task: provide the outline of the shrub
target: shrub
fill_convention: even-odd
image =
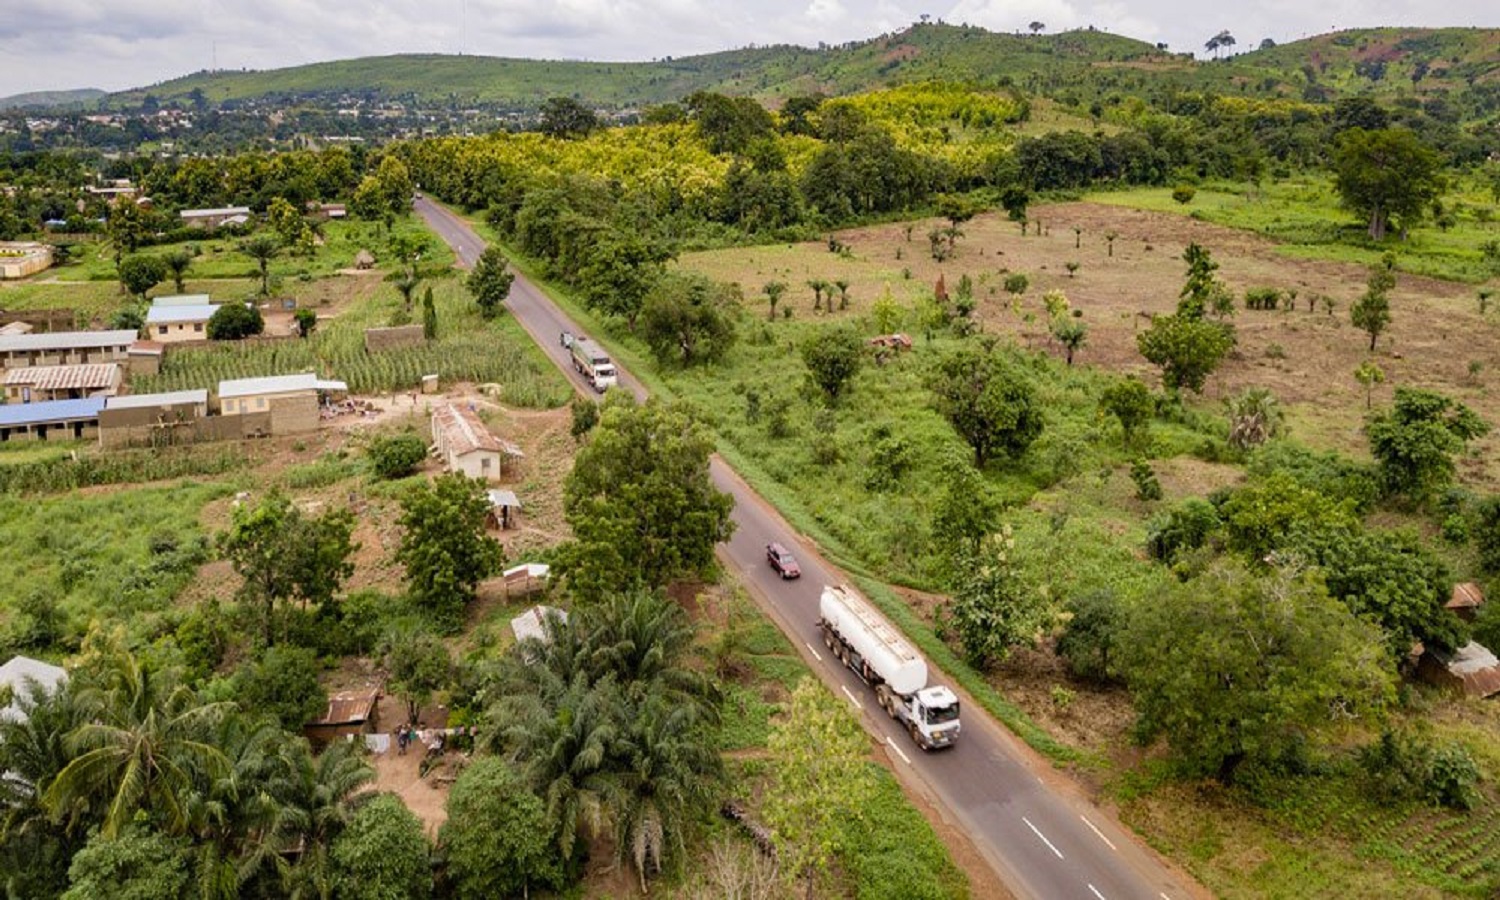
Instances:
[[[1212,535],[1220,529],[1222,523],[1218,509],[1212,504],[1200,498],[1190,498],[1152,521],[1149,526],[1147,542],[1148,553],[1154,558],[1167,563],[1173,562],[1181,552],[1205,546]]]
[[[1114,661],[1116,642],[1126,623],[1125,611],[1116,596],[1111,591],[1090,591],[1071,598],[1065,608],[1069,616],[1056,643],[1056,651],[1068,664],[1071,671],[1077,676],[1097,681],[1113,680],[1119,676]]]
[[[1163,491],[1158,479],[1149,463],[1144,460],[1136,460],[1131,464],[1130,476],[1136,487],[1136,495],[1138,499],[1145,501],[1154,501],[1163,498]]]
[[[316,655],[312,650],[288,646],[275,646],[266,650],[258,660],[246,664],[239,669],[234,678],[235,698],[248,712],[273,714],[285,730],[299,732],[304,724],[317,718],[327,707],[327,695],[318,680],[318,665]]]
[[[1488,573],[1500,573],[1500,495],[1492,495],[1480,501],[1474,505],[1475,522],[1474,537],[1482,568]]]
[[[1249,288],[1245,293],[1244,305],[1247,310],[1264,311],[1275,311],[1280,307],[1284,292],[1276,288],[1266,287]]]
[[[389,480],[404,477],[412,473],[427,455],[427,443],[415,433],[408,432],[396,435],[382,435],[372,439],[367,452],[373,471],[378,477]]]
[[[236,302],[229,302],[219,306],[209,320],[207,326],[207,335],[210,340],[237,340],[260,334],[264,331],[264,320],[258,308],[253,305]]]
[[[420,820],[393,794],[381,793],[360,806],[348,826],[333,843],[331,851],[338,897],[348,900],[421,900],[431,895],[432,883],[429,845]]]

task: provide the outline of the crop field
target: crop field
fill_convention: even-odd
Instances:
[[[353,394],[378,394],[414,388],[425,374],[438,374],[443,382],[498,383],[503,403],[532,408],[549,408],[565,403],[569,395],[565,381],[512,319],[502,316],[488,323],[477,315],[471,298],[456,278],[431,281],[439,319],[439,339],[421,346],[367,354],[363,342],[363,329],[387,324],[402,302],[393,287],[382,284],[304,340],[254,341],[170,350],[160,375],[134,377],[131,384],[136,392],[165,391],[215,386],[219,380],[317,370],[321,375],[347,381]]]

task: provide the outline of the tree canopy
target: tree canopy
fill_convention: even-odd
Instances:
[[[515,277],[514,273],[509,270],[509,260],[497,245],[491,245],[485,249],[467,279],[466,285],[475,298],[482,315],[486,318],[492,318],[497,315],[509,293]]]
[[[1436,392],[1417,388],[1397,387],[1392,408],[1371,416],[1366,429],[1372,454],[1377,461],[1386,492],[1421,501],[1452,481],[1454,470],[1453,458],[1470,441],[1489,432],[1489,425],[1464,404]]]
[[[989,347],[966,346],[941,359],[929,380],[937,407],[974,451],[975,465],[982,468],[996,455],[1019,456],[1039,437],[1043,429],[1043,418],[1030,383],[1000,351]]]
[[[486,520],[490,507],[483,482],[452,472],[410,489],[402,499],[402,513],[398,521],[403,533],[395,558],[405,566],[412,598],[447,625],[457,625],[467,605],[474,599],[478,583],[498,571],[505,560],[501,545],[486,533]]]
[[[1437,152],[1423,144],[1416,134],[1405,128],[1380,128],[1371,130],[1352,126],[1338,135],[1332,159],[1336,187],[1345,206],[1363,217],[1368,224],[1368,234],[1372,240],[1383,240],[1393,219],[1404,228],[1416,223],[1441,193],[1445,185],[1441,172],[1441,160]]]
[[[664,365],[688,366],[716,361],[726,353],[735,340],[735,302],[729,288],[703,277],[673,275],[660,282],[647,300],[642,311],[642,335],[658,361]]]

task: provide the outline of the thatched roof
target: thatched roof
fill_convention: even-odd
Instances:
[[[372,253],[366,249],[360,249],[354,258],[353,263],[356,268],[363,269],[368,269],[374,267],[376,260]]]

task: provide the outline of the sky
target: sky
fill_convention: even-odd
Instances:
[[[1175,51],[1199,50],[1211,35],[1228,28],[1240,49],[1251,49],[1267,36],[1280,43],[1337,29],[1380,25],[1500,27],[1500,4],[1489,0],[1252,0],[1236,4],[1205,4],[1199,0],[863,0],[460,0],[0,0],[0,96],[32,91],[92,87],[114,90],[143,86],[204,69],[267,69],[325,60],[408,52],[432,52],[555,59],[644,60],[779,42],[813,46],[859,40],[904,28],[924,14],[954,24],[967,23],[998,31],[1018,31],[1039,20],[1051,31],[1088,26],[1152,42],[1165,42]]]

